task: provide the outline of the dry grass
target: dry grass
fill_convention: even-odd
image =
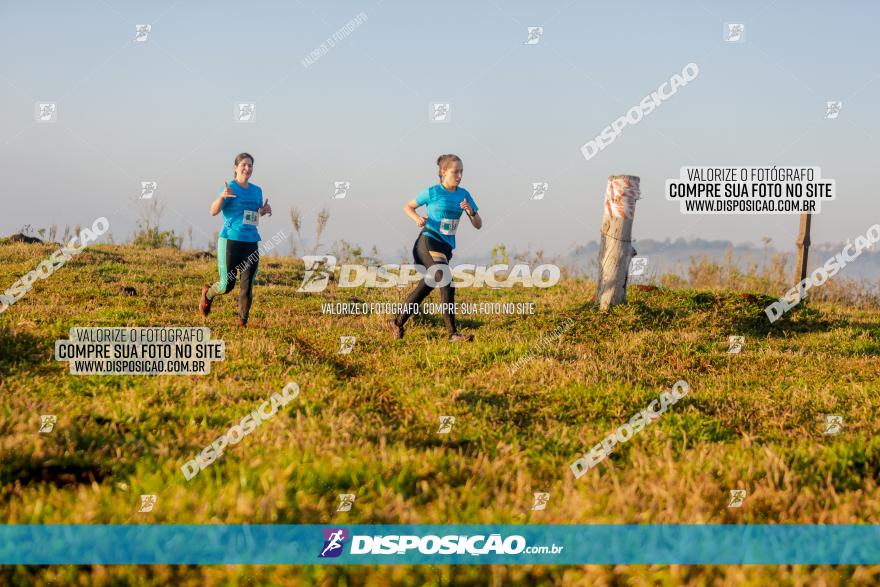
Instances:
[[[743,268],[734,261],[732,248],[727,248],[724,263],[715,262],[705,257],[691,258],[687,271],[687,279],[674,275],[663,275],[656,280],[659,284],[670,287],[764,293],[779,298],[796,283],[793,270],[794,262],[793,256],[783,253],[765,251],[764,262],[753,261]],[[815,302],[836,302],[854,307],[880,309],[880,281],[857,280],[846,277],[845,267],[839,274],[819,287],[810,290],[809,295]],[[810,255],[810,272],[834,255],[820,251],[812,251]]]
[[[297,260],[271,258],[262,260],[249,330],[238,330],[234,295],[219,299],[207,321],[195,313],[199,288],[217,274],[212,260],[176,250],[103,245],[89,248],[0,316],[0,512],[7,523],[876,523],[880,516],[880,443],[875,415],[880,409],[880,310],[812,299],[770,326],[762,312],[774,284],[743,295],[729,290],[733,279],[701,268],[691,279],[711,283],[712,288],[630,291],[630,302],[603,316],[590,304],[594,283],[570,278],[552,289],[462,290],[457,301],[535,301],[536,316],[471,316],[459,320],[478,340],[470,345],[447,345],[439,316],[411,321],[404,341],[391,341],[378,318],[321,316],[320,301],[395,301],[404,291],[359,289],[297,294],[303,267]],[[878,567],[327,567],[179,567],[1,568],[0,581],[18,585],[65,583],[107,585],[384,584],[731,585],[877,584]],[[53,344],[73,326],[204,325],[226,342],[227,358],[204,377],[73,376],[53,356]],[[689,381],[692,393],[587,475],[575,481],[567,465],[679,378]],[[301,396],[188,483],[178,467],[271,393],[292,380],[300,383]],[[54,250],[50,245],[0,245],[0,286],[7,287]],[[508,368],[569,317],[576,322],[512,374]],[[822,413],[842,414],[846,427],[840,436],[822,436]],[[727,509],[728,490],[743,487],[749,491],[742,509]],[[153,514],[136,514],[139,494],[158,495]],[[335,513],[337,493],[357,494],[352,512]],[[39,414],[59,415],[54,433],[38,435]],[[742,355],[727,354],[728,335],[747,336]],[[436,435],[439,415],[457,416],[451,435]],[[547,511],[530,512],[535,491],[551,493]],[[352,355],[337,355],[341,335],[358,336]],[[119,296],[119,287],[134,287],[137,296]]]

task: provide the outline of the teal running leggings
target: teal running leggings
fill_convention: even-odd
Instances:
[[[239,316],[242,323],[247,323],[249,313],[253,299],[253,286],[258,269],[259,261],[259,243],[231,240],[222,237],[218,239],[217,254],[219,277],[219,281],[211,286],[207,295],[209,299],[231,292],[234,288],[237,275],[240,282],[239,305]]]

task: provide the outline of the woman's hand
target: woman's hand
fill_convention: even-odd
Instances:
[[[479,215],[475,212],[466,199],[463,199],[460,203],[460,207],[466,212],[471,223],[476,229],[480,229],[482,226],[482,220]]]
[[[264,204],[259,210],[260,215],[262,216],[267,215],[267,214],[271,216],[272,214],[272,209],[267,198]]]
[[[427,221],[427,218],[420,216],[415,210],[419,206],[415,200],[410,200],[404,207],[404,211],[420,228],[424,227]]]
[[[225,200],[229,198],[234,198],[236,197],[229,185],[224,182],[224,188],[219,197],[216,198],[212,203],[210,209],[210,215],[215,216],[220,213],[221,210],[225,203]]]

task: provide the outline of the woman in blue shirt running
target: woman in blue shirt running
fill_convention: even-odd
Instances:
[[[469,193],[459,186],[463,172],[462,160],[454,154],[445,154],[437,158],[440,183],[423,190],[415,199],[408,202],[403,211],[422,229],[414,245],[413,254],[416,263],[422,265],[432,272],[434,285],[429,285],[424,277],[407,297],[403,312],[387,322],[388,329],[397,340],[403,337],[405,324],[411,314],[411,310],[425,298],[437,284],[443,282],[444,266],[446,273],[450,271],[448,264],[456,244],[455,237],[462,212],[466,213],[471,224],[477,229],[482,228],[482,220],[478,213],[478,207]],[[443,311],[443,318],[451,342],[472,341],[474,335],[458,333],[455,322],[454,290],[448,275],[448,284],[439,286]],[[426,206],[427,217],[420,216],[415,210],[422,205]]]
[[[222,212],[224,223],[218,239],[217,253],[219,281],[212,285],[203,287],[199,307],[201,314],[206,317],[210,312],[213,299],[217,296],[229,293],[234,288],[237,276],[240,281],[239,310],[239,327],[246,327],[253,298],[253,285],[258,270],[260,237],[257,227],[261,216],[273,213],[267,198],[264,204],[261,187],[248,182],[253,170],[254,159],[249,153],[240,153],[234,160],[234,181],[225,183],[223,192],[212,202],[210,210],[212,217]]]

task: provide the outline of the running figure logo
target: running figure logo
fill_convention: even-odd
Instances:
[[[532,193],[532,200],[539,200],[543,199],[549,190],[549,182],[533,182],[532,185],[533,192]]]
[[[339,494],[338,498],[340,502],[336,512],[341,512],[350,511],[352,507],[355,500],[355,494]]]
[[[351,181],[334,181],[334,192],[332,196],[333,199],[343,199],[347,196],[351,186]]]
[[[51,433],[57,421],[57,416],[53,415],[40,415],[41,423],[39,430],[40,433]]]
[[[629,276],[639,276],[643,275],[647,267],[648,261],[648,257],[632,257],[630,264]]]
[[[455,416],[440,416],[439,420],[440,426],[436,433],[443,434],[447,434],[451,432],[455,420]]]
[[[730,500],[727,507],[730,508],[740,508],[746,496],[746,490],[742,489],[736,489],[734,490],[730,490]]]
[[[323,529],[324,539],[322,550],[318,558],[334,558],[340,556],[344,549],[344,545],[349,536],[348,531],[344,529]]]
[[[732,43],[744,41],[744,23],[725,23],[725,32],[724,41]]]
[[[432,122],[449,122],[451,117],[450,108],[450,103],[431,103],[430,120]]]
[[[829,415],[825,415],[825,424],[823,434],[826,435],[836,435],[840,433],[843,425],[843,418],[839,415]]]
[[[319,256],[304,256],[303,259],[305,269],[302,283],[297,292],[320,292],[325,290],[329,281],[334,268],[336,264],[336,257],[328,255],[323,255]]]
[[[54,103],[37,103],[36,108],[36,118],[38,122],[56,122],[57,118],[57,105]]]
[[[727,352],[730,354],[739,354],[742,350],[744,343],[744,336],[735,336],[729,336],[728,341],[729,347]]]
[[[842,105],[842,101],[826,101],[825,119],[836,119],[839,115]]]
[[[153,181],[141,181],[141,192],[140,199],[149,199],[153,197],[155,192],[157,189],[157,182]]]
[[[153,508],[157,501],[156,495],[140,495],[141,503],[138,512],[143,513],[147,513],[152,512]]]
[[[529,26],[531,27],[527,27],[527,39],[523,44],[530,45],[535,45],[539,43],[543,35],[543,26],[537,26],[533,27]]]
[[[545,510],[548,502],[550,494],[548,493],[543,493],[535,492],[534,495],[534,503],[531,509],[534,511]]]
[[[254,122],[256,117],[255,108],[255,103],[236,103],[235,118],[235,122]]]
[[[356,336],[340,336],[340,348],[338,354],[350,354],[356,342]]]
[[[151,31],[151,24],[137,24],[136,27],[136,35],[133,41],[136,42],[146,42]]]

